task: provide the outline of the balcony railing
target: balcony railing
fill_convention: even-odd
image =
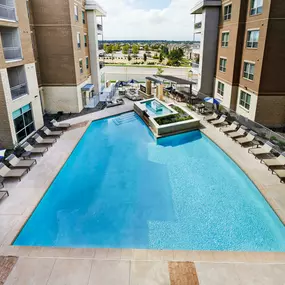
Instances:
[[[9,6],[1,4],[0,5],[0,18],[3,19],[12,21],[16,21],[16,12],[14,7]]]
[[[105,65],[105,63],[103,62],[99,62],[99,66],[101,70]]]
[[[197,29],[201,29],[202,25],[202,22],[197,22],[196,24],[195,22],[194,28]]]
[[[97,29],[99,33],[102,33],[103,29],[103,26],[101,24],[97,24]]]
[[[4,52],[4,56],[6,61],[13,60],[23,59],[22,58],[22,54],[21,47],[5,47],[3,48]]]
[[[28,92],[27,83],[23,83],[21,84],[20,84],[16,86],[14,86],[10,88],[12,97],[12,100],[18,99],[19,98],[27,94],[28,94]]]
[[[192,68],[198,69],[199,67],[199,63],[192,63]]]

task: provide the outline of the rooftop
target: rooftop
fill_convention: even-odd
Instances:
[[[195,6],[191,9],[190,13],[193,14],[202,14],[203,8],[208,7],[220,7],[221,5],[221,0],[200,0],[199,2],[195,4]]]

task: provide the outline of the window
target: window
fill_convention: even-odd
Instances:
[[[86,23],[85,16],[85,11],[82,11],[82,21],[84,25]]]
[[[84,44],[86,48],[87,46],[87,34],[84,34]]]
[[[22,141],[25,138],[29,135],[35,130],[33,117],[32,112],[31,104],[28,104],[17,110],[12,113],[17,139],[18,142]]]
[[[222,35],[222,47],[228,47],[229,37],[229,32],[223,32]]]
[[[223,96],[224,94],[224,84],[222,82],[218,81],[217,92],[219,95]]]
[[[250,15],[257,15],[262,13],[263,11],[263,0],[251,0],[250,13]]]
[[[256,48],[258,47],[259,35],[259,30],[250,30],[249,32],[248,30],[247,43],[247,48]]]
[[[78,31],[77,36],[77,45],[79,49],[81,47],[81,43],[80,34]]]
[[[232,4],[231,4],[229,5],[228,5],[224,7],[224,20],[230,20],[231,18]]]
[[[30,18],[30,11],[29,2],[30,1],[26,0],[26,6],[27,10],[28,18]]]
[[[247,79],[252,80],[254,79],[254,72],[255,64],[247,62],[244,62],[244,68],[243,77]]]
[[[223,58],[220,58],[220,61],[219,70],[223,72],[226,72],[226,67],[227,59]]]
[[[89,59],[90,58],[86,57],[86,69],[90,68],[89,67]]]
[[[78,19],[78,6],[76,5],[74,5],[74,9],[75,21],[78,21],[79,17]]]
[[[80,73],[82,74],[83,72],[83,66],[82,59],[80,59],[79,62]]]
[[[240,99],[239,104],[248,110],[250,109],[250,107],[251,95],[243,91],[241,91],[240,95]]]

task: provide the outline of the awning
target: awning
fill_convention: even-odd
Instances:
[[[89,92],[93,90],[94,89],[94,85],[92,84],[86,84],[85,86],[80,89],[83,91],[89,91]]]

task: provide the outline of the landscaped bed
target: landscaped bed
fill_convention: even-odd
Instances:
[[[164,125],[179,122],[193,119],[191,116],[179,107],[174,105],[170,105],[171,108],[178,112],[177,114],[168,115],[166,116],[160,117],[153,119],[160,125]]]

